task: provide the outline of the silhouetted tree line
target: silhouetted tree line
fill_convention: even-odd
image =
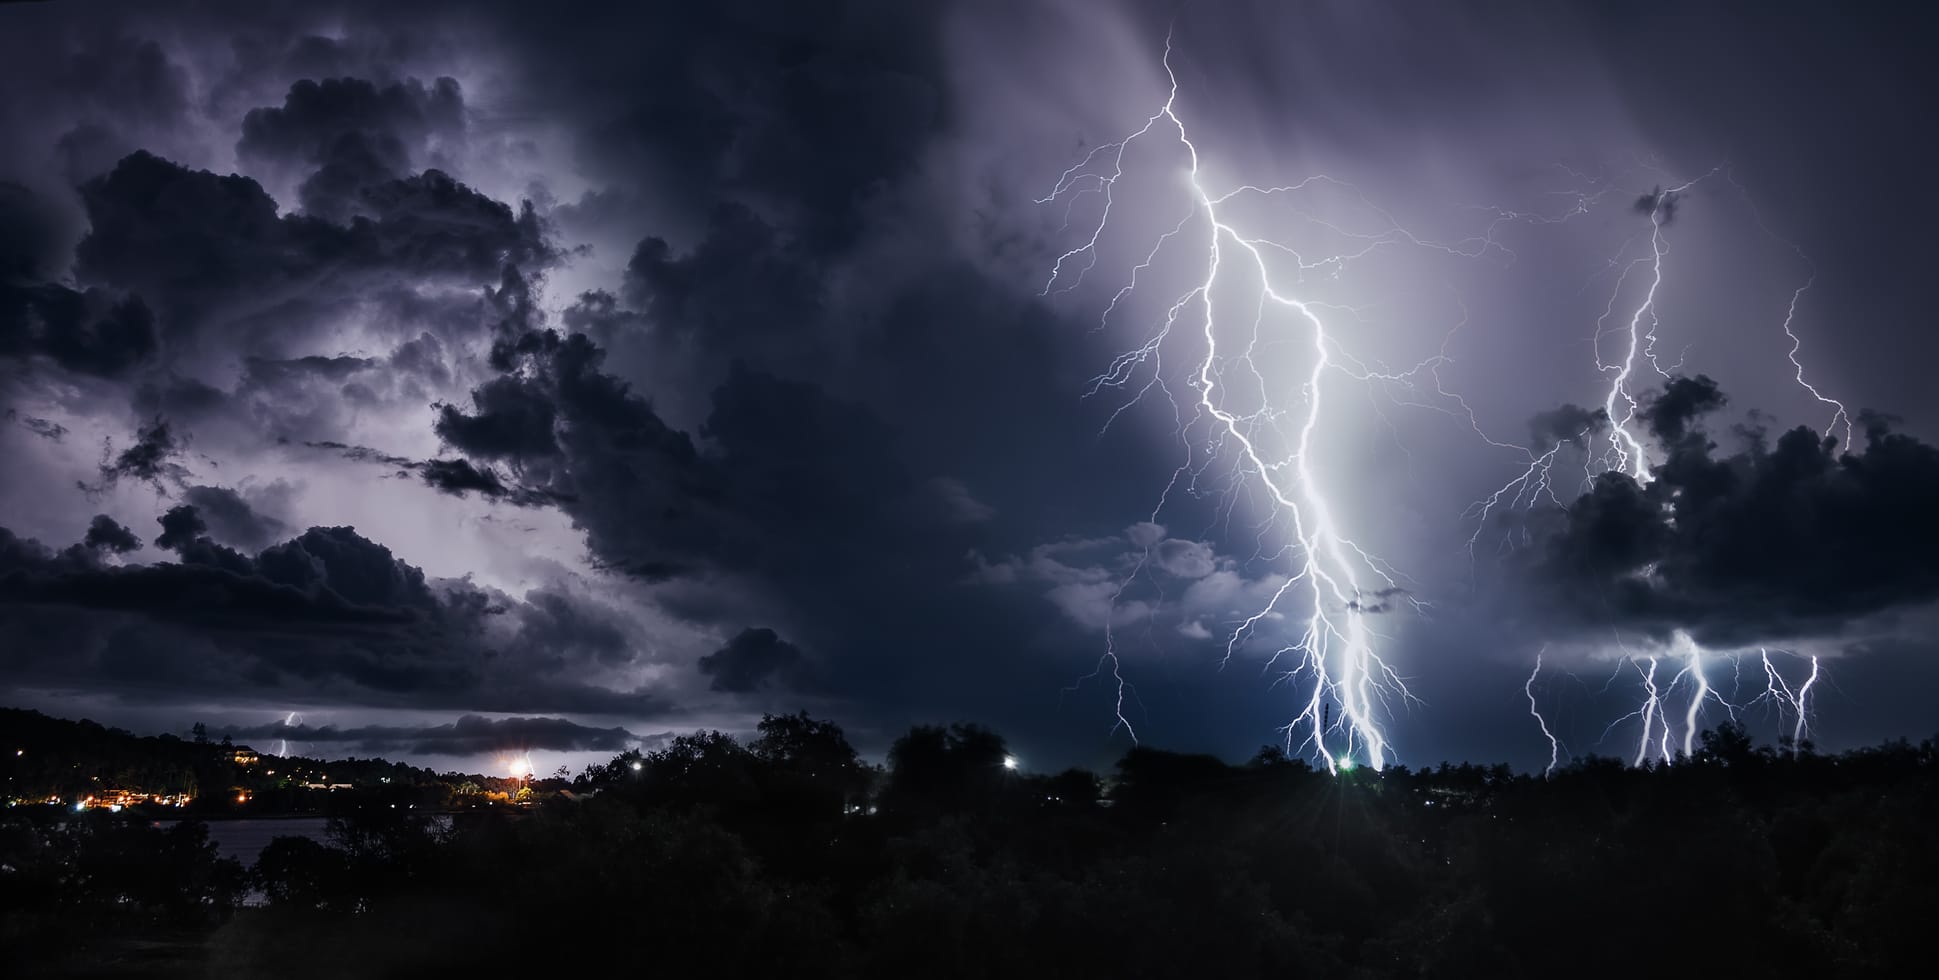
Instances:
[[[864,764],[835,725],[798,715],[767,718],[751,742],[706,732],[592,767],[540,807],[438,818],[389,808],[333,820],[326,840],[278,838],[246,876],[262,905],[240,908],[242,870],[216,857],[192,824],[169,831],[91,820],[44,829],[9,823],[3,843],[8,947],[51,970],[73,958],[48,952],[42,929],[200,929],[199,953],[183,970],[228,976],[331,977],[441,976],[483,971],[615,971],[622,975],[685,977],[1339,977],[1768,976],[1891,977],[1922,974],[1939,899],[1939,744],[1899,742],[1837,755],[1756,745],[1735,725],[1707,732],[1692,758],[1644,769],[1590,757],[1543,777],[1472,765],[1325,774],[1270,747],[1243,765],[1142,747],[1127,751],[1107,780],[1081,770],[1046,776],[1009,769],[1003,738],[978,726],[918,727],[896,742],[883,769]]]

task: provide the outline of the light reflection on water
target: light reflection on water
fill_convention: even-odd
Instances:
[[[251,818],[207,821],[209,838],[216,846],[220,856],[237,859],[246,868],[251,867],[268,844],[276,837],[303,837],[325,843],[328,818],[320,816],[295,816],[278,818]],[[437,815],[431,817],[434,827],[441,829],[449,826],[449,816]],[[167,829],[180,821],[156,821],[157,826]]]

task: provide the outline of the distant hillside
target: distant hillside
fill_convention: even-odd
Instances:
[[[330,787],[403,794],[414,789],[444,789],[468,781],[492,788],[500,781],[477,775],[445,774],[378,759],[323,760],[262,754],[224,740],[185,739],[172,734],[142,736],[89,721],[60,719],[31,710],[0,707],[0,773],[4,773],[4,797],[16,806],[55,800],[70,804],[115,793],[189,795],[197,813],[259,813],[317,809]],[[448,793],[431,794],[442,800]]]

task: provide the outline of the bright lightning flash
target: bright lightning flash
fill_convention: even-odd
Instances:
[[[1289,536],[1287,545],[1270,555],[1291,565],[1269,599],[1227,635],[1225,661],[1252,637],[1289,620],[1293,637],[1275,652],[1271,664],[1287,661],[1283,677],[1305,684],[1297,715],[1285,728],[1289,750],[1310,751],[1332,772],[1363,762],[1378,771],[1393,755],[1381,718],[1393,702],[1413,699],[1401,677],[1378,651],[1372,615],[1393,599],[1414,603],[1397,572],[1356,544],[1343,527],[1319,435],[1335,423],[1329,410],[1340,386],[1353,383],[1413,385],[1418,378],[1433,378],[1433,394],[1460,407],[1433,406],[1454,415],[1466,406],[1442,388],[1434,369],[1447,361],[1445,353],[1401,373],[1370,369],[1343,349],[1333,320],[1358,312],[1301,294],[1309,278],[1337,277],[1348,264],[1386,246],[1422,247],[1473,258],[1499,246],[1485,236],[1448,246],[1419,240],[1343,182],[1322,174],[1280,186],[1245,185],[1214,190],[1202,169],[1200,151],[1178,110],[1178,86],[1168,39],[1164,63],[1171,84],[1165,102],[1130,136],[1098,147],[1066,172],[1039,204],[1068,203],[1089,193],[1102,196],[1099,218],[1084,241],[1057,258],[1043,292],[1072,289],[1097,262],[1133,149],[1145,141],[1168,140],[1183,154],[1190,202],[1185,214],[1156,240],[1109,302],[1099,322],[1106,323],[1164,256],[1182,252],[1196,272],[1141,345],[1118,356],[1090,389],[1136,389],[1119,413],[1156,388],[1171,400],[1187,457],[1160,498],[1159,509],[1182,480],[1190,486],[1220,457],[1233,461],[1235,486],[1244,485],[1264,503],[1270,515],[1260,533],[1262,543],[1275,529]],[[1353,232],[1301,212],[1307,222],[1353,242],[1348,252],[1313,257],[1289,240],[1251,235],[1238,224],[1238,210],[1316,190],[1348,193],[1382,222],[1379,231]],[[1188,414],[1168,384],[1161,361],[1177,339],[1193,341]],[[1267,348],[1304,348],[1304,365],[1290,378],[1275,376],[1260,363]],[[1119,722],[1130,730],[1122,711],[1124,687],[1114,640],[1109,632],[1100,668],[1119,682]],[[1201,425],[1207,433],[1202,451],[1186,433]]]

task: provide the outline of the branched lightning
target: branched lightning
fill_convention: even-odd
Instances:
[[[1614,271],[1615,283],[1588,340],[1601,377],[1600,418],[1552,442],[1527,447],[1488,435],[1468,402],[1442,382],[1454,335],[1466,325],[1466,311],[1433,355],[1404,370],[1362,360],[1341,342],[1365,311],[1328,300],[1318,286],[1378,251],[1395,248],[1432,250],[1463,258],[1516,258],[1496,234],[1511,224],[1556,225],[1589,213],[1620,191],[1616,182],[1562,168],[1589,189],[1563,192],[1567,205],[1553,214],[1482,206],[1491,220],[1475,235],[1447,243],[1416,236],[1347,182],[1320,172],[1286,183],[1215,187],[1182,111],[1170,37],[1162,61],[1168,85],[1163,102],[1127,135],[1089,150],[1036,203],[1062,206],[1068,228],[1077,200],[1096,196],[1096,218],[1050,264],[1043,295],[1072,291],[1097,269],[1116,223],[1143,203],[1130,183],[1147,151],[1168,147],[1180,156],[1186,207],[1158,222],[1097,316],[1097,332],[1141,301],[1137,295],[1185,263],[1186,281],[1157,304],[1143,340],[1116,355],[1089,384],[1085,395],[1124,394],[1103,428],[1155,393],[1170,404],[1184,456],[1163,488],[1150,520],[1155,525],[1174,493],[1224,493],[1220,519],[1229,521],[1243,496],[1265,507],[1254,558],[1281,567],[1268,597],[1226,633],[1223,663],[1268,633],[1280,639],[1266,666],[1300,691],[1284,731],[1289,752],[1308,752],[1335,773],[1361,762],[1380,770],[1394,757],[1384,720],[1393,705],[1417,700],[1385,655],[1375,616],[1393,600],[1422,609],[1407,577],[1355,542],[1324,438],[1344,425],[1335,406],[1354,385],[1375,396],[1377,419],[1399,439],[1378,402],[1445,413],[1463,423],[1485,446],[1517,454],[1515,476],[1469,508],[1471,561],[1497,512],[1566,507],[1555,466],[1579,458],[1584,488],[1608,471],[1648,484],[1657,459],[1641,418],[1645,391],[1683,366],[1661,349],[1659,298],[1671,273],[1671,222],[1681,196],[1713,177],[1734,181],[1725,167],[1631,198],[1648,219],[1647,251],[1635,256],[1627,241],[1591,281]],[[1706,701],[1714,701],[1735,717],[1739,708],[1711,685],[1703,650],[1681,633],[1670,650],[1621,655],[1641,683],[1641,703],[1605,730],[1639,721],[1634,764],[1692,754]],[[1277,204],[1346,246],[1314,250],[1289,236],[1254,234],[1241,219]],[[1807,382],[1795,321],[1809,278],[1793,292],[1782,325],[1796,382],[1834,413],[1827,433],[1852,427],[1843,405]],[[1117,685],[1116,723],[1133,735],[1115,623],[1107,616],[1105,650],[1083,682],[1108,676]],[[1299,207],[1302,194],[1342,193],[1379,223],[1371,230],[1349,228]],[[1766,699],[1796,716],[1795,740],[1804,736],[1807,694],[1819,672],[1793,688],[1765,656]],[[1524,685],[1530,712],[1550,747],[1549,772],[1559,764],[1563,746],[1536,701],[1540,654]],[[1288,348],[1300,351],[1295,373],[1282,377],[1261,360]],[[1152,559],[1149,545],[1111,597],[1113,611]],[[1504,549],[1530,541],[1527,530],[1502,540]],[[1671,701],[1683,693],[1680,738]],[[1682,662],[1674,674],[1659,669],[1665,656]]]
[[[1794,719],[1791,737],[1791,746],[1794,753],[1799,751],[1808,734],[1809,694],[1819,677],[1820,667],[1817,656],[1808,657],[1810,668],[1808,676],[1794,689],[1771,663],[1769,650],[1760,650],[1760,659],[1766,678],[1766,690],[1752,704],[1768,702],[1776,706],[1780,713],[1787,709],[1792,712]]]
[[[1110,298],[1098,320],[1101,330],[1124,305],[1164,256],[1180,250],[1195,255],[1199,275],[1164,305],[1164,313],[1142,343],[1118,355],[1091,383],[1089,395],[1113,388],[1131,392],[1105,425],[1155,390],[1170,399],[1186,455],[1159,498],[1158,511],[1180,485],[1194,492],[1217,460],[1232,460],[1234,482],[1259,495],[1269,510],[1255,558],[1288,562],[1286,573],[1263,605],[1237,623],[1226,637],[1224,663],[1249,641],[1290,619],[1292,638],[1273,653],[1267,667],[1305,685],[1295,717],[1284,729],[1290,751],[1310,751],[1333,772],[1361,761],[1379,770],[1393,753],[1381,719],[1388,706],[1414,699],[1400,675],[1379,652],[1372,616],[1394,599],[1420,608],[1404,576],[1357,544],[1345,530],[1318,446],[1338,384],[1347,381],[1419,392],[1435,410],[1462,417],[1480,434],[1471,409],[1440,382],[1439,368],[1450,361],[1445,350],[1404,372],[1366,365],[1341,348],[1334,320],[1357,312],[1299,292],[1308,277],[1329,277],[1382,248],[1404,245],[1473,258],[1501,249],[1492,234],[1502,223],[1549,218],[1499,211],[1485,233],[1460,242],[1436,243],[1414,235],[1343,180],[1319,173],[1289,184],[1209,188],[1198,146],[1178,110],[1179,89],[1168,38],[1164,60],[1169,86],[1165,101],[1129,136],[1097,147],[1064,173],[1038,204],[1050,204],[1094,193],[1101,197],[1098,218],[1079,244],[1058,255],[1042,288],[1045,294],[1073,289],[1093,270],[1116,211],[1131,152],[1143,141],[1167,139],[1183,153],[1191,206],[1156,239]],[[1247,233],[1230,213],[1244,203],[1284,199],[1317,188],[1345,193],[1381,221],[1378,231],[1355,231],[1300,211],[1303,220],[1351,243],[1346,251],[1311,256],[1291,242]],[[1199,344],[1185,379],[1193,395],[1184,407],[1166,381],[1162,360],[1183,331]],[[1260,362],[1261,348],[1281,343],[1276,327],[1305,350],[1305,365],[1291,382],[1271,377]],[[1108,673],[1119,682],[1118,724],[1131,729],[1123,713],[1124,685],[1114,638],[1107,625],[1106,649],[1090,678]],[[1272,550],[1264,542],[1277,529],[1287,533],[1286,545]],[[1187,434],[1203,422],[1209,433],[1201,446]],[[1250,288],[1245,301],[1232,302],[1231,290]]]

